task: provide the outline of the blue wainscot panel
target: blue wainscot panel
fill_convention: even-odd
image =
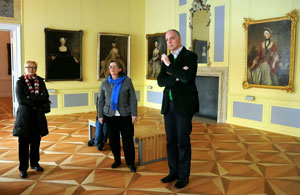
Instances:
[[[181,42],[183,46],[186,46],[186,34],[187,24],[186,20],[187,18],[187,14],[185,13],[181,14],[179,16],[179,30],[181,37]]]
[[[300,128],[300,109],[290,108],[276,106],[272,106],[271,117],[271,123],[281,125],[293,127],[298,128]]]
[[[94,105],[96,105],[97,97],[99,94],[100,93],[94,93]]]
[[[223,62],[224,60],[224,43],[225,25],[225,6],[217,6],[219,7],[215,7],[215,31],[214,40],[215,38],[214,45],[214,61],[217,62]]]
[[[65,94],[64,97],[64,107],[71,107],[84,106],[88,106],[88,94],[86,93],[82,93],[84,94]]]
[[[262,121],[263,107],[261,104],[257,104],[240,102],[234,101],[233,106],[233,117],[236,117],[245,119],[258,121]]]
[[[161,104],[162,102],[163,93],[161,92],[147,91],[147,101],[152,103]]]
[[[179,6],[186,5],[187,4],[187,0],[179,0]]]
[[[57,95],[50,95],[49,98],[51,102],[51,108],[57,108],[58,107],[57,100]]]
[[[136,92],[135,90],[137,101],[140,102],[140,91],[138,89]]]

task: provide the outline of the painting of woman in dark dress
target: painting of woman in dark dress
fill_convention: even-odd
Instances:
[[[57,80],[82,80],[81,69],[81,36],[79,33],[76,37],[76,32],[71,33],[66,31],[53,33],[49,33],[54,31],[48,31],[48,40],[47,39],[47,32],[46,35],[46,81]],[[49,40],[57,41],[59,45],[56,44]]]

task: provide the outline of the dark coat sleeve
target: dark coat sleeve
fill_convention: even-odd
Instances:
[[[169,91],[171,90],[176,112],[185,115],[192,116],[196,112],[198,112],[199,108],[198,92],[195,84],[195,80],[197,72],[197,55],[190,51],[183,48],[179,54],[175,62],[174,62],[172,53],[168,56],[171,63],[168,67],[164,64],[162,66],[161,71],[157,79],[158,85],[161,87],[165,87],[163,94],[162,108],[161,111],[162,114],[166,113],[168,105],[169,99]],[[178,81],[175,80],[178,79]]]
[[[48,134],[48,128],[47,121],[45,115],[42,110],[41,106],[46,102],[49,100],[49,95],[45,84],[42,78],[39,77],[39,86],[40,94],[37,96],[33,94],[31,94],[25,81],[23,76],[21,76],[17,82],[16,85],[16,94],[19,105],[16,116],[16,119],[14,124],[13,133],[14,136],[28,136],[29,129],[29,125],[28,121],[30,120],[30,113],[32,109],[37,109],[38,115],[38,119],[37,119],[40,132],[41,136],[44,136]]]
[[[21,105],[22,105],[34,107],[34,102],[30,93],[29,89],[25,88],[26,86],[25,80],[21,78],[21,79],[18,80],[16,84],[16,94],[17,100],[20,106]]]
[[[187,83],[191,82],[189,81],[194,81],[197,71],[197,55],[194,53],[190,52],[186,52],[183,57],[181,63],[181,59],[178,59],[180,65],[178,66],[177,66],[173,63],[170,64],[168,68],[167,66],[167,72],[169,72],[173,77],[178,78],[180,82]],[[188,68],[186,71],[184,68],[186,65]]]
[[[176,81],[176,77],[175,77],[169,72],[168,71],[168,67],[162,62],[161,70],[157,78],[157,82],[160,87],[162,87],[171,88],[175,86]],[[170,66],[174,64],[174,60],[172,55],[169,55],[169,58],[171,62]]]

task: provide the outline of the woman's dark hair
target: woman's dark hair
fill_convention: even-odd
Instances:
[[[125,76],[126,75],[123,70],[124,70],[123,66],[117,61],[115,60],[111,60],[109,64],[110,65],[112,63],[116,63],[118,67],[122,69],[119,73],[119,76]]]

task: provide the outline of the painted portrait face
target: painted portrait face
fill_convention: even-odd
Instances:
[[[65,38],[63,37],[61,37],[60,40],[61,44],[63,44],[63,46],[66,42]]]
[[[264,33],[265,38],[268,39],[272,36],[271,35],[269,31],[265,30]]]

